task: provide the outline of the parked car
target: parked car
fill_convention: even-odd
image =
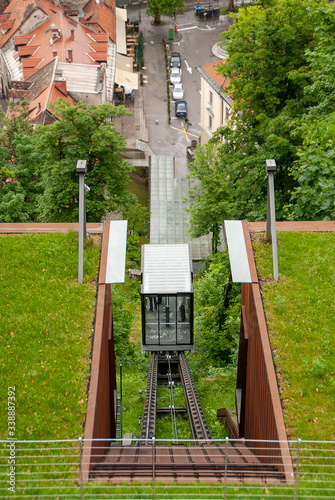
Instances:
[[[176,83],[175,85],[174,83],[173,94],[173,99],[176,100],[183,100],[184,96],[184,91],[183,84],[181,83]]]
[[[177,83],[181,83],[181,69],[176,67],[174,67],[170,69],[170,83],[173,84]]]
[[[180,68],[181,66],[181,57],[179,52],[174,52],[171,54],[170,63],[170,68],[175,67]]]
[[[187,117],[187,102],[184,100],[177,100],[175,103],[175,113],[176,117]]]

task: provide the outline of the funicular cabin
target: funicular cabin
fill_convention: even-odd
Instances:
[[[192,263],[189,244],[149,244],[142,246],[141,280],[142,326],[142,354],[146,351],[194,351],[193,334],[193,298]]]

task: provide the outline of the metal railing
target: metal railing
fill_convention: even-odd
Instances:
[[[293,499],[326,499],[335,498],[335,441],[307,441],[297,440],[286,443],[290,451],[288,459],[293,466],[291,479],[286,480],[278,463],[278,442],[235,440],[213,440],[208,446],[208,439],[203,445],[189,441],[176,444],[172,441],[152,439],[144,446],[139,444],[139,439],[134,439],[131,445],[125,447],[118,441],[106,440],[106,446],[101,446],[102,439],[95,446],[94,463],[84,463],[84,456],[94,456],[83,452],[93,442],[87,443],[81,438],[74,440],[28,441],[0,440],[0,499],[54,500],[87,500],[111,498],[116,499],[231,499]],[[88,481],[83,481],[83,469],[88,466],[92,471]],[[203,456],[197,468],[195,456]],[[107,445],[112,455],[105,454]],[[246,449],[245,460],[240,459]]]

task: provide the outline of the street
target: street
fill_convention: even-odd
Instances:
[[[201,20],[196,17],[193,10],[176,16],[176,21],[164,17],[165,25],[157,26],[151,25],[152,18],[146,16],[142,8],[140,28],[144,36],[144,53],[145,69],[142,74],[147,77],[144,90],[144,104],[146,120],[149,136],[149,145],[154,154],[165,155],[172,155],[175,159],[175,177],[184,179],[187,174],[186,161],[186,148],[194,138],[198,140],[201,131],[200,122],[200,104],[201,100],[200,87],[200,76],[196,67],[220,60],[213,54],[212,49],[223,38],[219,35],[229,27],[229,21],[226,15],[223,20],[218,17],[207,20]],[[163,38],[169,46],[168,55],[175,51],[180,52],[182,60],[182,81],[185,91],[185,99],[188,105],[188,117],[191,124],[186,128],[184,119],[176,118],[174,114],[174,102],[171,94],[171,124],[168,123],[166,73],[164,53]],[[130,20],[136,20],[139,16],[138,7],[129,7],[128,16]],[[178,32],[174,32],[174,39],[169,41],[169,29],[174,27],[176,23]]]

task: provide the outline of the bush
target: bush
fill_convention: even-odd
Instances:
[[[127,242],[127,259],[132,262],[136,264],[140,264],[141,260],[140,239],[139,235],[135,233],[131,233],[133,234],[128,235]]]
[[[217,253],[211,262],[207,261],[205,269],[199,276],[195,284],[195,348],[202,362],[214,367],[236,366],[238,352],[240,317],[240,286],[231,282],[229,261],[227,253]]]

